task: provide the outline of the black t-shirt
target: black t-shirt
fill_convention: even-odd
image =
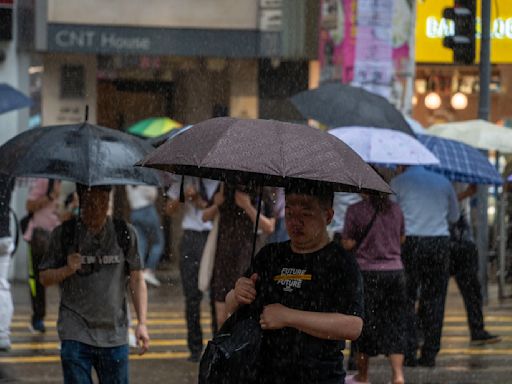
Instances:
[[[260,277],[257,287],[264,305],[278,303],[297,310],[332,313],[339,313],[363,317],[363,300],[361,275],[354,257],[332,242],[320,250],[313,253],[305,254],[293,253],[289,242],[277,243],[266,245],[258,254],[255,261],[254,270]],[[342,350],[346,347],[344,341],[319,339],[291,327],[278,330],[263,332],[262,357],[263,383],[341,383],[344,377]]]

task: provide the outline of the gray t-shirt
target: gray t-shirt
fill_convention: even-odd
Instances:
[[[61,298],[59,311],[58,332],[60,340],[72,340],[99,347],[113,347],[127,344],[127,335],[128,325],[126,295],[126,285],[129,271],[143,269],[143,263],[137,251],[137,240],[133,227],[128,225],[130,241],[129,250],[125,256],[118,242],[113,221],[109,218],[103,230],[97,236],[87,232],[83,226],[79,237],[79,248],[82,258],[83,270],[95,270],[87,275],[74,274],[60,283]],[[52,232],[48,251],[39,266],[40,270],[59,268],[67,264],[67,257],[73,250],[62,250],[61,231],[63,227],[59,226]]]

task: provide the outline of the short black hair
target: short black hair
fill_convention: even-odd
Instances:
[[[298,183],[293,183],[285,188],[285,194],[295,194],[312,196],[318,199],[321,206],[325,208],[333,208],[334,193],[333,188],[328,185],[319,183],[311,182],[300,182]]]
[[[76,186],[76,191],[78,195],[79,199],[81,199],[84,193],[88,190],[94,188],[111,191],[112,190],[112,186],[110,185],[103,185],[93,186],[89,186],[79,183],[77,183]]]

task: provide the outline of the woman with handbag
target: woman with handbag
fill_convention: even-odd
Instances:
[[[344,229],[342,233],[342,242],[345,249],[354,252],[363,276],[365,311],[365,322],[362,333],[356,344],[358,374],[347,378],[345,383],[368,383],[369,357],[381,354],[388,355],[393,373],[392,384],[400,384],[404,382],[403,370],[404,348],[404,321],[403,310],[405,303],[405,281],[401,256],[401,244],[405,241],[404,218],[400,207],[389,199],[388,195],[378,194],[376,195],[363,195],[363,200],[349,207],[347,211]]]

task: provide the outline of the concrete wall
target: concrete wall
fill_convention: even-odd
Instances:
[[[43,77],[42,98],[42,119],[43,125],[66,124],[71,124],[78,123],[84,120],[85,112],[85,106],[89,104],[89,116],[88,121],[92,123],[96,123],[96,77],[97,67],[96,56],[92,55],[64,54],[45,54],[43,58],[44,73]],[[76,64],[83,65],[85,69],[85,97],[73,99],[63,99],[60,95],[60,83],[61,67],[66,64]]]
[[[256,29],[258,24],[258,0],[148,0],[144,1],[136,0],[48,0],[48,22],[56,23],[136,26],[159,27],[230,29]]]

